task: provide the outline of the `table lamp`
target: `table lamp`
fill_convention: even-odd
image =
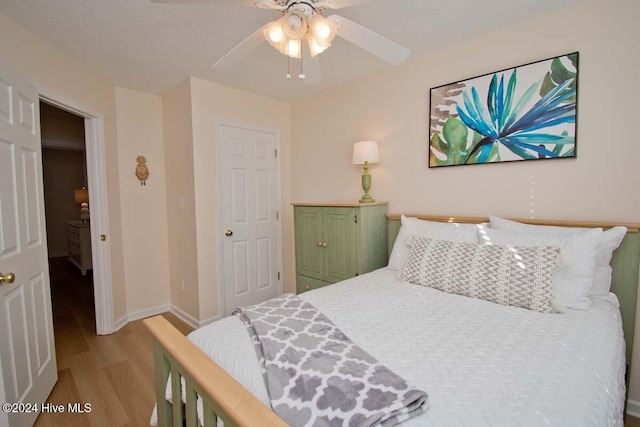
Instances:
[[[74,195],[75,203],[81,205],[80,212],[80,219],[84,222],[88,222],[90,218],[89,215],[89,208],[88,203],[89,201],[88,190],[85,188],[79,189],[74,190]]]
[[[378,163],[380,159],[377,142],[375,141],[361,141],[355,143],[353,149],[353,164],[364,164],[364,170],[362,176],[362,185],[364,192],[364,196],[358,201],[361,203],[372,203],[376,201],[369,195],[369,191],[371,188],[371,176],[368,171],[369,163]]]

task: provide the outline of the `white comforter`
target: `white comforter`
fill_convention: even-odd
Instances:
[[[396,280],[394,271],[383,269],[300,296],[327,315],[346,335],[380,361],[429,395],[429,408],[426,413],[408,422],[404,426],[623,426],[625,347],[619,310],[609,302],[595,301],[589,311],[571,311],[565,314],[543,314],[446,293]],[[193,332],[189,338],[269,407],[269,401],[254,349],[245,327],[237,317],[231,316]]]

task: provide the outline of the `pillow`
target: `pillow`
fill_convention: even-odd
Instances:
[[[552,290],[555,299],[565,308],[588,309],[591,305],[590,290],[594,280],[596,253],[603,232],[600,228],[585,230],[575,233],[541,233],[525,231],[509,231],[490,229],[483,229],[480,236],[481,242],[490,245],[509,245],[523,247],[551,246],[560,248],[561,264],[553,271]]]
[[[608,296],[610,291],[612,270],[610,264],[613,252],[618,248],[626,234],[627,230],[626,227],[618,226],[607,230],[603,231],[598,247],[596,257],[596,262],[595,279],[591,289],[591,296]],[[500,230],[523,231],[528,231],[544,233],[574,233],[589,230],[588,228],[581,228],[531,225],[509,220],[494,216],[489,216],[491,228]]]
[[[390,256],[388,268],[398,271],[405,265],[409,257],[409,247],[406,242],[408,237],[413,235],[432,238],[441,240],[460,241],[474,243],[478,243],[478,236],[476,224],[466,224],[435,222],[422,220],[415,218],[408,218],[403,215],[401,218],[401,227],[399,231]]]
[[[520,248],[516,247],[455,242],[413,236],[409,239],[411,246],[409,259],[402,273],[402,280],[447,292],[485,300],[504,305],[514,306],[545,313],[552,312],[552,274],[558,258],[559,248],[545,247]]]

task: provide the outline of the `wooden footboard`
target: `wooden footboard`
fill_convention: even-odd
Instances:
[[[225,426],[251,427],[255,426],[276,427],[285,427],[286,423],[248,391],[161,316],[156,316],[143,321],[154,337],[155,384],[158,420],[158,427],[175,426],[197,427],[199,424],[197,410],[197,397],[201,397],[203,402],[203,427],[215,427],[218,417],[222,420]],[[165,391],[169,374],[171,374],[173,404],[165,399]],[[180,396],[182,391],[181,378],[185,381],[186,403],[183,407]]]

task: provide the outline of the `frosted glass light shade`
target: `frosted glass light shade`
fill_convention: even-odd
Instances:
[[[281,26],[276,22],[272,22],[269,26],[267,33],[268,33],[268,37],[270,41],[276,44],[281,42],[284,38],[285,36]]]
[[[288,56],[295,58],[299,58],[301,53],[301,41],[299,40],[289,39],[287,43],[287,50]]]
[[[353,164],[364,164],[365,162],[372,163],[378,163],[380,159],[377,141],[362,141],[354,143],[353,152]]]

